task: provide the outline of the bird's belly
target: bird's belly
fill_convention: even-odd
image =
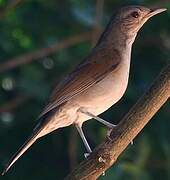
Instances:
[[[80,107],[86,108],[89,112],[95,114],[93,115],[98,115],[102,113],[108,109],[114,104],[118,101],[120,100],[120,99],[123,95],[126,89],[128,82],[128,76],[129,72],[127,67],[124,68],[126,69],[121,69],[121,68],[116,72],[118,73],[111,73],[105,78],[101,81],[92,87],[87,90],[87,91],[76,97],[76,100]],[[89,117],[85,116],[81,115],[83,116],[79,119],[82,119],[82,121],[86,119],[90,119]]]

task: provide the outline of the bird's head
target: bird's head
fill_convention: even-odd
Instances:
[[[116,21],[118,26],[120,25],[121,31],[127,34],[132,35],[136,34],[146,21],[155,15],[160,13],[166,10],[165,8],[154,9],[150,9],[143,6],[127,6],[120,9],[119,9],[114,18],[114,21]]]
[[[113,45],[120,46],[121,49],[122,47],[122,45],[125,44],[131,45],[134,41],[138,31],[143,25],[146,21],[155,15],[167,10],[164,8],[150,9],[143,6],[125,6],[114,12],[114,13],[110,21],[105,30],[100,38],[98,42],[98,44],[107,43],[112,43]]]

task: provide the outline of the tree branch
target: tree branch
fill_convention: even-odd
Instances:
[[[93,29],[94,29],[92,41],[92,43],[93,47],[96,43],[98,39],[100,34],[101,34],[102,29],[103,29],[101,24],[102,22],[103,14],[104,4],[104,0],[96,0],[96,17],[95,15],[94,20]]]
[[[91,40],[92,32],[93,31],[89,32],[88,32],[73,36],[63,40],[61,42],[57,42],[52,45],[48,47],[39,49],[30,53],[27,53],[11,59],[10,60],[6,60],[5,62],[0,64],[0,73],[1,73],[7,70],[11,70],[11,69],[15,68],[24,64],[26,64],[38,59],[43,58],[64,48],[67,48],[81,42]]]
[[[8,14],[9,11],[13,9],[18,5],[20,4],[22,0],[12,0],[8,2],[10,3],[8,4],[7,5],[7,6],[0,10],[0,18],[2,18],[7,14]]]
[[[25,102],[31,98],[28,96],[18,96],[16,97],[4,104],[0,106],[0,113],[4,112],[8,112],[13,110]]]
[[[75,128],[72,128],[69,136],[68,151],[69,161],[70,167],[70,171],[71,169],[72,171],[77,164],[77,152],[76,154],[77,150],[77,145],[78,135],[76,131],[75,132]]]
[[[129,112],[111,132],[110,136],[105,139],[105,141],[98,146],[89,157],[88,159],[79,164],[79,166],[74,169],[64,180],[92,180],[96,179],[105,171],[116,162],[116,161],[119,156],[128,145],[137,135],[149,121],[153,116],[161,107],[168,99],[170,96],[170,63],[160,74],[156,79],[151,86],[147,91],[138,101],[132,108]]]

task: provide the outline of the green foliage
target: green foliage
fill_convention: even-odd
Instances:
[[[10,157],[28,136],[36,123],[36,118],[43,108],[52,89],[57,82],[87,55],[92,46],[92,41],[84,41],[68,48],[64,48],[48,56],[31,62],[10,70],[0,73],[0,110],[6,104],[8,108],[5,112],[0,112],[0,168],[1,170]],[[16,6],[12,8],[6,8],[13,1],[0,0],[0,8],[3,12],[2,16],[0,12],[0,64],[26,53],[29,53],[40,48],[48,47],[54,43],[58,43],[63,39],[86,32],[94,28],[96,12],[96,1],[70,0],[52,0],[48,1],[44,0],[36,0],[22,1]],[[107,171],[105,176],[99,178],[102,179],[113,180],[151,180],[170,179],[170,132],[169,134],[170,123],[169,119],[170,115],[169,103],[168,102],[138,136],[134,141],[134,145],[129,145],[128,149],[122,154],[114,166]],[[165,13],[155,17],[145,25],[139,34],[133,48],[131,72],[129,85],[125,95],[121,101],[101,116],[102,117],[116,124],[137,100],[146,89],[155,77],[170,58],[170,10]],[[83,154],[85,150],[78,135],[73,136],[72,131],[73,127],[68,127],[57,131],[43,138],[33,145],[4,177],[0,177],[2,180],[38,179],[42,180],[51,179],[61,179],[69,173],[71,169],[71,165],[84,159]],[[113,10],[121,5],[134,4],[141,4],[150,6],[158,3],[165,7],[170,9],[170,2],[157,0],[132,0],[120,1],[107,0],[104,4],[103,21],[101,24],[104,28],[106,23],[113,12]],[[106,134],[106,129],[94,121],[85,124],[84,129],[92,148],[102,141]],[[9,103],[14,99],[21,96],[30,96],[14,108],[9,107]],[[72,146],[75,150],[70,154]]]

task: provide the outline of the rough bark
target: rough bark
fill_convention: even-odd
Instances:
[[[170,96],[170,63],[159,75],[155,80],[151,86],[141,98],[137,102],[131,109],[129,112],[111,132],[110,136],[105,139],[93,152],[88,158],[79,164],[64,180],[92,180],[96,179],[105,171],[114,164],[119,156],[128,145],[137,135],[161,107],[168,99]]]

